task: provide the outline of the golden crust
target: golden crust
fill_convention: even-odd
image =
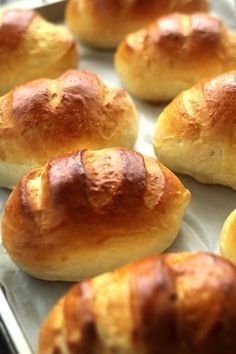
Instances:
[[[114,271],[76,285],[66,294],[54,308],[42,326],[39,341],[39,354],[49,354],[62,352],[68,354],[76,353],[87,354],[123,353],[136,354],[152,353],[185,354],[199,353],[204,354],[233,354],[235,349],[236,301],[236,268],[226,260],[217,256],[205,253],[183,253],[181,254],[167,254],[157,257],[149,257]]]
[[[60,75],[66,70],[76,68],[78,60],[78,56],[76,48],[76,44],[70,31],[63,26],[54,25],[46,21],[42,17],[30,10],[16,10],[12,9],[1,12],[0,19],[0,94],[4,94],[18,84],[41,77],[55,78]]]
[[[69,70],[56,80],[40,79],[17,87],[0,99],[0,165],[5,163],[12,164],[9,174],[8,186],[17,182],[17,178],[20,173],[14,173],[17,168],[24,173],[29,170],[28,163],[34,163],[35,167],[43,164],[50,159],[63,153],[83,148],[95,149],[113,146],[133,146],[137,136],[138,125],[136,110],[130,98],[123,89],[109,88],[94,74],[84,71]],[[0,180],[0,185],[5,186],[4,181]]]
[[[192,15],[174,14],[161,18],[147,28],[138,32],[129,35],[120,45],[116,53],[115,61],[117,71],[128,89],[136,96],[142,99],[158,102],[171,100],[181,91],[190,87],[206,76],[214,76],[236,68],[236,36],[227,31],[225,27],[221,21],[211,16],[201,13],[196,13]]]
[[[92,46],[106,48],[115,48],[126,35],[147,25],[156,18],[177,11],[185,13],[191,13],[197,11],[207,11],[208,7],[208,0],[148,0],[148,6],[146,0],[126,0],[122,1],[98,0],[70,0],[66,12],[66,16],[67,22],[72,31],[85,43]]]
[[[35,170],[24,176],[11,194],[5,208],[2,224],[2,230],[3,242],[13,260],[27,272],[37,277],[48,279],[75,280],[100,273],[114,268],[131,260],[137,259],[144,255],[160,253],[170,245],[176,237],[179,230],[184,211],[190,201],[190,194],[180,182],[176,176],[154,159],[146,157],[129,149],[113,148],[96,151],[88,150],[71,153],[53,160],[41,168]]]
[[[159,159],[173,171],[190,175],[199,181],[205,183],[221,184],[236,189],[236,118],[235,114],[236,110],[236,103],[235,99],[236,91],[236,72],[231,72],[219,76],[215,78],[202,81],[190,89],[179,94],[164,111],[158,119],[155,132],[154,141],[154,145],[156,153]]]
[[[225,222],[223,226],[220,238],[220,248],[222,256],[226,257],[226,258],[235,263],[236,263],[236,208],[228,217]]]

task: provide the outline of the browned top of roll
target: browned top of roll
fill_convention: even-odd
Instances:
[[[156,40],[158,45],[165,49],[188,51],[203,49],[212,50],[212,46],[218,46],[221,41],[221,33],[224,26],[221,21],[216,18],[210,16],[202,13],[197,13],[189,16],[185,16],[178,14],[171,15],[163,18],[156,22]],[[155,34],[149,32],[153,39]]]
[[[16,9],[0,10],[0,94],[1,96],[17,85],[39,78],[45,77],[50,78],[56,78],[68,69],[77,67],[78,57],[76,47],[76,43],[70,31],[65,26],[61,26],[48,22],[37,13],[30,10]]]
[[[18,46],[19,46],[24,34],[27,30],[33,19],[36,15],[36,13],[30,10],[18,10],[12,9],[14,10],[8,10],[4,11],[1,18],[0,27],[0,51],[10,50],[14,50]]]
[[[235,144],[236,138],[236,99],[235,101],[236,93],[236,71],[228,73],[219,76],[213,79],[207,80],[201,84],[202,86],[202,96],[206,106],[208,113],[207,117],[203,115],[202,120],[203,118],[202,125],[208,124],[209,129],[215,132],[213,134],[218,134],[222,137],[224,135],[225,138],[230,138],[229,143]],[[222,135],[222,131],[225,133]]]
[[[69,70],[57,80],[39,79],[17,87],[1,98],[0,103],[1,112],[0,117],[0,136],[3,142],[0,148],[0,158],[22,162],[28,159],[34,159],[40,163],[45,163],[46,160],[62,153],[84,147],[97,148],[110,146],[112,142],[117,144],[132,146],[137,130],[136,112],[134,106],[124,89],[108,88],[96,75],[86,71]],[[12,150],[10,140],[13,146],[18,145]]]
[[[174,52],[175,57],[175,61],[179,59],[183,66],[183,58],[190,57],[192,62],[195,58],[216,55],[222,58],[224,57],[226,48],[225,48],[227,33],[225,26],[220,20],[207,14],[201,13],[196,13],[192,15],[184,15],[180,13],[175,13],[157,20],[146,29],[129,35],[119,48],[119,52],[126,51],[140,51],[140,56],[142,56],[143,51],[148,51],[150,57],[155,58],[157,52],[164,55],[168,54],[172,57]]]
[[[226,143],[232,149],[235,144],[236,138],[236,99],[236,72],[230,72],[218,76],[212,79],[207,79],[202,81],[190,89],[180,94],[170,105],[168,109],[170,113],[168,123],[168,130],[170,127],[170,134],[173,128],[180,135],[195,139],[202,137],[202,139],[208,139],[208,144],[210,141]],[[175,127],[173,127],[173,119],[175,122]],[[175,114],[178,110],[179,114]]]
[[[223,354],[233,354],[235,350],[236,306],[236,268],[226,260],[217,256],[205,253],[184,253],[182,254],[168,254],[157,257],[149,257],[122,268],[112,273],[107,273],[91,280],[85,281],[72,288],[55,308],[42,328],[40,339],[40,354],[47,348],[54,349],[59,342],[68,347],[68,353],[105,354],[110,346],[120,352],[147,354]],[[118,325],[113,321],[120,309],[123,313]],[[121,331],[127,326],[124,321],[128,322],[129,333]]]
[[[96,113],[96,105],[104,95],[105,87],[96,75],[90,72],[73,70],[69,70],[56,81],[43,79],[40,79],[18,87],[12,91],[12,115],[15,122],[21,130],[19,133],[24,133],[30,123],[31,129],[41,126],[42,119],[50,122],[53,116],[58,116],[57,121],[58,125],[54,128],[62,131],[66,134],[74,134],[73,116],[79,113],[80,124],[84,126],[84,129],[88,129],[88,125],[92,125],[97,118]],[[63,124],[63,122],[70,120],[72,124]],[[33,113],[34,119],[31,118]]]

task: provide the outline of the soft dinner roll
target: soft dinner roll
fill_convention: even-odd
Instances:
[[[72,68],[76,68],[78,57],[76,49],[76,45],[71,33],[63,26],[56,25],[48,22],[31,10],[20,10],[6,10],[0,13],[0,94],[4,94],[16,85],[33,79],[42,77],[55,78],[66,70]]]
[[[229,216],[226,220],[223,226],[222,232],[221,233],[220,244],[221,254],[233,262],[236,263],[236,208]]]
[[[51,158],[66,152],[83,148],[96,149],[113,146],[119,146],[132,147],[136,139],[138,127],[136,110],[129,96],[122,88],[109,88],[94,74],[84,71],[70,70],[56,80],[42,79],[25,84],[16,88],[0,99],[0,187],[13,187],[20,177],[33,168],[42,165]]]
[[[167,167],[174,171],[192,176],[201,183],[220,184],[225,185],[236,189],[236,72],[231,72],[199,83],[190,89],[181,93],[167,107],[160,116],[157,122],[154,140],[154,145],[157,156]]]
[[[66,16],[67,22],[72,31],[80,38],[80,40],[91,46],[105,48],[115,48],[124,37],[129,33],[139,29],[147,25],[156,18],[176,11],[180,11],[186,13],[191,13],[195,11],[207,11],[208,7],[208,0],[119,0],[70,0],[67,7]]]
[[[173,14],[167,17],[162,18],[145,29],[130,35],[122,42],[116,54],[116,68],[121,78],[131,93],[141,99],[158,102],[170,100],[176,96],[179,92],[190,87],[201,79],[207,76],[214,76],[230,70],[236,69],[236,35],[227,31],[225,27],[221,21],[208,15],[199,13],[190,16],[181,14]]]
[[[176,176],[154,159],[149,157],[144,157],[140,154],[129,149],[113,148],[96,151],[87,150],[71,153],[53,160],[41,168],[33,170],[22,178],[10,196],[5,208],[2,224],[2,231],[3,243],[12,259],[26,272],[36,277],[51,280],[76,280],[101,273],[145,255],[162,253],[173,242],[178,233],[184,212],[190,200],[190,193],[184,187]]]
[[[39,341],[39,354],[52,354],[56,353],[71,354],[110,354],[114,353],[125,354],[235,354],[236,308],[236,267],[225,259],[206,253],[179,253],[146,258],[117,270],[112,273],[106,273],[98,277],[84,281],[74,286],[55,306],[42,326]]]

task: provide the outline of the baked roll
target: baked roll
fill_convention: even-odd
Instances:
[[[108,48],[115,48],[124,37],[129,33],[137,30],[147,25],[156,18],[176,11],[180,11],[184,13],[191,13],[195,11],[208,11],[208,0],[148,0],[148,4],[146,0],[102,0],[98,1],[90,0],[70,0],[67,7],[66,14],[66,19],[69,27],[80,39],[80,40],[93,47]]]
[[[84,150],[68,154],[50,161],[44,167],[34,170],[23,177],[15,188],[6,204],[2,221],[2,233],[3,243],[13,261],[19,265],[25,272],[41,279],[74,281],[101,273],[146,255],[162,253],[173,242],[178,233],[184,212],[190,200],[190,194],[181,183],[178,178],[156,160],[142,155],[129,149],[113,148],[96,151]]]
[[[183,253],[181,254],[167,254],[157,257],[146,258],[117,270],[83,282],[74,286],[55,306],[42,326],[39,341],[39,354],[68,353],[66,354],[79,353],[108,354],[112,353],[127,354],[145,354],[149,353],[162,354],[233,354],[235,350],[236,312],[236,267],[226,260],[215,255],[200,253]]]
[[[236,108],[236,72],[231,72],[219,76],[213,79],[204,80],[199,83],[190,89],[183,92],[167,106],[158,119],[156,126],[154,138],[154,145],[157,156],[166,166],[175,172],[186,174],[191,176],[200,182],[211,184],[220,184],[236,189]]]
[[[221,233],[220,242],[220,246],[221,254],[233,262],[236,263],[236,208],[228,217],[225,222]]]
[[[41,77],[55,78],[60,75],[67,69],[76,68],[78,59],[75,40],[74,40],[70,31],[63,26],[56,25],[48,22],[31,10],[9,9],[0,13],[0,95],[5,93],[17,85]]]
[[[0,98],[0,138],[1,142],[0,149],[0,187],[11,187],[15,185],[20,177],[33,168],[41,166],[51,158],[70,151],[85,148],[96,149],[113,146],[120,146],[131,147],[135,142],[137,135],[138,127],[137,114],[133,103],[128,95],[122,88],[109,88],[94,74],[84,71],[70,70],[56,80],[40,79],[17,87],[6,95]]]
[[[181,91],[190,87],[206,76],[214,76],[230,70],[236,69],[236,35],[227,31],[223,23],[218,19],[203,13],[196,13],[192,15],[174,14],[161,18],[147,28],[138,32],[131,34],[120,44],[115,57],[116,69],[128,90],[138,98],[155,102],[171,100]]]

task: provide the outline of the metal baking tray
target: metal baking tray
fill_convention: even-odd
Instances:
[[[31,9],[35,10],[41,14],[44,17],[50,21],[55,22],[60,22],[63,20],[65,7],[67,2],[66,0],[23,0],[18,1],[0,0],[0,5],[5,5],[0,8],[7,7],[13,7],[18,8]]]
[[[33,352],[21,328],[7,299],[3,286],[0,283],[0,330],[1,336],[0,349],[2,354],[10,353],[11,354],[32,354]],[[4,344],[4,352],[2,351]]]
[[[42,321],[59,297],[70,287],[71,283],[56,282],[52,283],[34,279],[20,271],[11,261],[0,244],[0,283],[6,288],[0,287],[0,328],[4,333],[6,345],[10,348],[10,353],[23,354],[36,352],[38,331]],[[218,238],[224,220],[235,207],[236,203],[236,193],[228,188],[217,186],[208,186],[200,184],[188,177],[178,175],[184,185],[192,192],[192,202],[186,214],[178,237],[169,250],[174,251],[185,251],[202,250],[218,253]],[[80,45],[80,68],[90,70],[98,74],[107,85],[118,86],[122,85],[114,70],[113,61],[113,53],[89,49]],[[157,117],[165,106],[157,106],[134,100],[140,119],[140,134],[135,149],[147,155],[154,156],[152,145],[153,128]],[[35,9],[48,19],[52,21],[62,21],[66,1],[44,0],[18,1],[14,4],[18,7]],[[236,30],[233,0],[211,0],[213,12],[223,19],[231,29]],[[0,188],[0,213],[9,192]],[[0,339],[0,354],[6,354],[2,349]]]

